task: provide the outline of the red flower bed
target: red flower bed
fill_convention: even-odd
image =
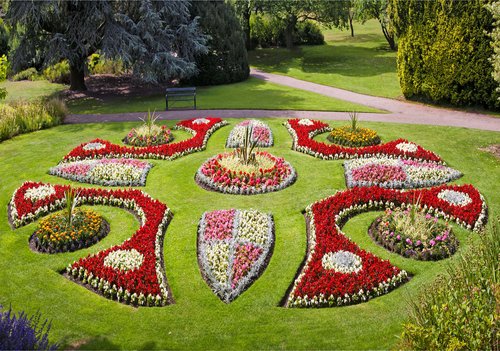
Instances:
[[[304,120],[296,119],[289,119],[285,124],[293,139],[292,149],[323,159],[342,159],[364,157],[369,157],[382,155],[390,157],[394,157],[423,160],[438,162],[443,162],[439,156],[425,149],[418,145],[411,143],[404,139],[400,139],[383,144],[363,147],[345,147],[333,144],[328,144],[313,140],[314,136],[330,130],[329,126],[325,123],[315,120],[305,120],[308,123],[300,122]],[[414,150],[410,151],[405,148],[409,143]]]
[[[118,145],[105,140],[97,139],[91,141],[80,145],[74,149],[64,157],[64,161],[72,161],[86,159],[118,157],[163,159],[172,160],[179,157],[205,149],[208,139],[212,133],[228,123],[220,118],[211,117],[206,118],[192,119],[179,122],[174,128],[185,130],[193,134],[192,138],[174,143],[143,147],[134,147]]]
[[[138,305],[161,306],[171,301],[168,291],[163,262],[163,237],[171,215],[170,209],[164,204],[152,198],[142,191],[133,189],[124,190],[120,189],[114,190],[91,188],[76,188],[80,204],[117,206],[132,210],[141,221],[141,226],[138,231],[122,244],[83,258],[68,266],[67,273],[74,279],[80,281],[106,297],[127,303]],[[16,190],[9,205],[9,216],[12,223],[16,227],[32,222],[38,217],[65,207],[64,193],[69,186],[47,184],[31,182],[26,182],[20,188]],[[119,270],[104,264],[105,259],[109,253],[117,250],[128,252],[133,249],[143,256],[142,262],[138,268],[127,270]],[[29,197],[25,197],[26,192],[40,187],[51,187],[55,191],[46,197],[33,200]]]
[[[361,188],[357,187],[337,193],[333,196],[317,202],[307,208],[307,215],[310,222],[308,255],[306,262],[295,282],[287,301],[287,306],[313,307],[343,305],[361,302],[386,293],[406,281],[407,274],[391,264],[361,249],[346,237],[339,227],[350,217],[361,212],[384,209],[388,207],[405,207],[412,204],[418,199],[422,210],[449,219],[454,219],[459,224],[469,229],[480,230],[486,221],[486,205],[481,195],[472,185],[452,186],[444,186],[428,189],[404,191],[375,187]],[[444,190],[453,190],[467,195],[472,201],[466,205],[457,205],[439,198],[438,194]],[[340,253],[345,257],[345,251],[355,258],[350,262],[346,259],[334,262],[339,269],[325,269],[325,256],[328,268],[333,265],[327,260],[334,255]],[[362,266],[360,270],[353,270],[355,260],[361,261]]]

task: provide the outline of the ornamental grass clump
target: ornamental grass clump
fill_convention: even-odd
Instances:
[[[409,301],[411,310],[409,321],[403,326],[400,349],[431,350],[498,350],[498,339],[500,319],[498,309],[500,302],[499,263],[500,251],[500,235],[497,218],[495,223],[485,233],[481,233],[479,242],[472,243],[472,249],[460,257],[455,265],[449,265],[442,276],[422,290],[419,297]]]
[[[370,227],[369,232],[370,236],[377,242],[386,248],[405,257],[421,260],[437,260],[449,257],[457,251],[459,243],[452,230],[449,225],[438,222],[438,218],[429,214],[425,214],[419,210],[418,202],[407,209],[396,208],[395,210],[387,209],[384,214],[376,219]]]
[[[38,312],[30,318],[26,313],[21,311],[17,315],[13,313],[11,308],[6,311],[2,311],[2,306],[0,306],[0,350],[57,350],[58,344],[50,344],[48,336],[51,326],[47,320],[41,322],[41,316]]]
[[[353,113],[349,113],[350,121],[350,125],[337,128],[333,128],[327,138],[332,143],[344,146],[351,147],[359,147],[375,145],[380,144],[381,141],[380,138],[375,131],[367,128],[363,128],[359,127],[359,118],[356,112],[351,112]]]
[[[173,136],[171,130],[164,125],[160,126],[155,123],[159,117],[153,112],[148,111],[148,114],[144,118],[140,118],[141,121],[143,121],[143,125],[136,129],[132,129],[124,139],[123,142],[130,145],[143,147],[150,146],[165,144],[169,143],[173,140]]]

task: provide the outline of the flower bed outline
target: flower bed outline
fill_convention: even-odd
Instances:
[[[100,205],[107,205],[126,209],[134,213],[140,223],[140,227],[131,237],[120,244],[87,256],[68,265],[65,276],[72,280],[105,297],[120,302],[138,306],[162,306],[174,303],[164,268],[163,249],[163,244],[165,232],[173,215],[170,209],[164,204],[138,189],[73,188],[79,195],[77,204]],[[15,191],[8,206],[8,218],[13,228],[17,228],[32,222],[44,215],[62,209],[65,205],[64,192],[71,187],[67,185],[53,185],[27,181]],[[134,249],[142,253],[145,257],[144,262],[139,269],[128,272],[124,272],[103,268],[103,261],[112,251]],[[25,192],[29,189],[51,186],[55,191],[34,202],[24,197]]]
[[[256,147],[272,147],[274,144],[274,139],[272,131],[268,124],[259,120],[255,119],[247,119],[237,124],[231,131],[227,139],[225,144],[226,148],[235,148],[243,146],[244,133],[247,125],[251,125],[253,127],[253,131],[251,139],[252,142],[257,141]],[[256,139],[254,135],[260,129],[265,129],[268,134],[268,138],[267,141],[265,140]]]
[[[106,186],[145,186],[148,174],[153,166],[151,163],[129,158],[104,158],[102,159],[86,159],[84,160],[61,163],[49,169],[48,174],[60,177],[66,179],[78,182]],[[120,179],[121,174],[117,174],[116,179],[101,179],[94,177],[90,173],[97,167],[113,161],[117,161],[116,164],[124,163],[138,169],[141,168],[132,164],[134,161],[139,164],[145,164],[139,178],[135,178],[130,180],[124,180]],[[72,166],[76,167],[81,165],[89,167],[85,174],[81,175],[68,172],[65,172],[65,168]]]
[[[204,212],[199,222],[197,234],[197,259],[201,275],[210,288],[223,302],[227,304],[233,301],[249,288],[262,274],[266,269],[274,251],[275,239],[275,229],[274,220],[272,214],[253,210],[247,210],[232,209],[228,210],[222,210],[208,211]],[[221,211],[228,212],[233,211],[231,231],[231,238],[219,239],[219,242],[225,242],[229,240],[230,251],[228,257],[227,278],[228,280],[226,286],[218,281],[212,272],[207,256],[206,247],[217,242],[217,239],[205,239],[204,237],[207,225],[206,217],[210,214]],[[238,281],[238,285],[234,288],[230,288],[231,280],[233,277],[233,260],[235,256],[235,249],[237,245],[243,243],[248,243],[257,244],[262,250],[257,260],[252,265],[251,269]],[[241,214],[245,212],[254,212],[267,217],[267,235],[265,244],[260,244],[247,240],[239,238],[239,234]]]
[[[432,152],[425,149],[419,145],[411,143],[404,139],[399,139],[382,144],[363,147],[344,147],[333,144],[328,144],[312,140],[315,136],[331,130],[328,124],[322,122],[317,120],[305,119],[288,119],[284,124],[292,138],[292,150],[304,153],[320,159],[329,160],[372,157],[383,155],[392,158],[400,158],[420,160],[424,160],[444,164],[444,162],[439,156]]]
[[[408,279],[407,273],[391,265],[389,261],[385,261],[360,248],[343,233],[341,229],[348,219],[360,213],[388,208],[411,206],[415,198],[420,198],[420,209],[425,212],[430,213],[448,220],[453,220],[464,228],[475,231],[480,231],[484,226],[487,220],[487,207],[483,196],[471,185],[445,185],[428,189],[404,190],[385,189],[378,187],[354,188],[338,192],[331,196],[315,202],[307,207],[305,211],[306,221],[308,227],[307,236],[307,253],[284,299],[284,306],[289,307],[326,307],[347,305],[367,301],[373,298],[387,293],[397,287]],[[319,289],[320,279],[326,276],[324,272],[312,270],[319,263],[328,249],[333,247],[359,255],[368,261],[386,265],[385,270],[389,272],[391,267],[393,274],[385,274],[380,281],[372,281],[372,285],[364,286],[357,292],[344,294],[340,293],[336,296],[323,286],[321,292],[313,293],[314,289]],[[445,190],[451,190],[467,194],[474,201],[464,206],[454,205],[438,197]],[[345,274],[337,276],[337,284],[343,280],[347,282],[349,278]],[[323,274],[318,278],[319,273]]]
[[[117,158],[121,157],[126,158],[154,159],[173,160],[192,153],[204,150],[211,135],[220,128],[228,124],[228,122],[218,117],[207,117],[205,118],[198,118],[181,121],[175,125],[173,129],[184,130],[194,135],[191,138],[174,143],[145,147],[135,147],[118,145],[102,139],[95,139],[79,145],[72,150],[64,157],[62,162],[77,161],[87,159],[112,158]]]
[[[344,172],[347,188],[377,186],[384,188],[403,189],[408,189],[430,187],[437,186],[458,179],[464,175],[458,170],[436,163],[424,161],[407,160],[399,158],[377,157],[372,157],[368,158],[348,160],[343,163]],[[403,180],[392,180],[381,182],[374,180],[355,180],[355,176],[353,173],[365,167],[370,167],[370,166],[383,168],[385,167],[393,171],[396,170],[406,178]],[[441,170],[445,173],[441,179],[422,179],[414,178],[409,171],[413,168],[432,168]],[[361,161],[362,165],[356,166],[355,164]],[[384,162],[388,163],[385,166]]]

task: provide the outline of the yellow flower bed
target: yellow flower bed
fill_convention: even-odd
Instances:
[[[380,138],[375,131],[367,128],[357,128],[354,130],[349,126],[342,126],[344,127],[334,128],[328,136],[328,140],[333,143],[344,146],[353,147],[359,147],[366,146],[375,145],[380,143]]]

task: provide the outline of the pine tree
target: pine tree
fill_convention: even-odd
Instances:
[[[150,82],[187,77],[196,72],[194,61],[195,55],[206,51],[206,38],[199,31],[197,20],[190,17],[188,0],[171,1],[167,0],[119,1],[108,0],[92,1],[77,0],[53,1],[10,1],[6,15],[6,19],[20,35],[21,40],[12,58],[14,69],[21,67],[35,55],[41,53],[46,66],[65,59],[70,62],[71,90],[85,90],[84,73],[87,57],[99,50],[108,59],[120,59],[137,75]]]
[[[249,67],[243,31],[231,5],[223,1],[196,1],[192,3],[191,14],[194,17],[199,16],[199,21],[201,29],[204,33],[210,37],[207,44],[208,48],[208,53],[196,56],[196,64],[199,72],[196,76],[189,80],[190,84],[202,85],[212,85],[232,83],[247,79],[249,75]]]

